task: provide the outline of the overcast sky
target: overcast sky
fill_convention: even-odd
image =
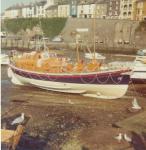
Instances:
[[[7,8],[12,5],[16,4],[17,3],[22,3],[20,2],[27,3],[35,0],[1,0],[1,12],[2,12]]]

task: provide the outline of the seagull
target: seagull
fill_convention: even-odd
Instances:
[[[125,132],[124,137],[124,139],[128,142],[132,142],[132,139],[130,137],[129,138]]]
[[[132,102],[132,109],[135,109],[140,110],[141,108],[141,107],[138,103],[136,98],[134,98],[134,100]]]
[[[69,98],[68,103],[70,104],[74,104]]]
[[[24,113],[21,113],[21,116],[17,118],[12,121],[11,125],[19,124],[23,122],[24,120]]]
[[[122,138],[122,133],[119,133],[119,135],[113,138],[117,140],[118,140],[119,144],[121,142]]]

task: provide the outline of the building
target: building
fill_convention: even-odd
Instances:
[[[31,4],[25,5],[22,7],[22,17],[25,18],[29,18],[37,16],[36,15],[36,8],[35,4],[29,3]]]
[[[91,1],[93,2],[89,1],[85,1],[83,2],[83,1],[78,4],[77,15],[78,18],[93,18],[95,15],[95,4],[96,6],[95,2]]]
[[[70,0],[70,16],[73,17],[77,17],[77,11],[78,1],[76,0]]]
[[[4,18],[12,19],[17,18],[21,18],[22,16],[22,6],[17,4],[17,5],[12,6],[6,9],[4,13]]]
[[[107,9],[107,18],[116,19],[118,19],[120,14],[120,2],[122,1],[118,0],[108,0],[107,3],[108,4]]]
[[[135,11],[134,20],[140,20],[138,21],[146,20],[146,0],[137,0],[136,3],[136,10]]]
[[[105,1],[98,1],[100,2],[96,2],[96,6],[94,7],[96,7],[95,14],[97,18],[106,18],[107,14],[107,2]]]
[[[52,5],[47,8],[46,9],[46,17],[51,18],[58,17],[58,5]]]
[[[4,18],[8,18],[9,19],[13,17],[12,14],[12,7],[10,7],[6,9],[4,13]]]
[[[63,4],[58,4],[58,17],[65,17],[65,18],[70,16],[70,4],[68,3],[61,3]]]
[[[35,3],[36,11],[35,17],[45,17],[46,15],[45,8],[46,10],[47,1],[45,0],[41,1]]]
[[[120,17],[118,18],[123,19],[127,19],[134,20],[135,8],[136,0],[121,0],[120,5]]]

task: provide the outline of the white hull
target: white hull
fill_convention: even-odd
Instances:
[[[135,65],[133,69],[133,74],[131,76],[132,81],[133,79],[136,80],[134,79],[139,80],[146,80],[146,64],[143,63],[143,62],[146,58],[146,57],[137,57],[135,63]]]
[[[9,59],[8,55],[2,54],[0,56],[0,61],[1,65],[8,65],[9,63]]]
[[[70,83],[66,83],[51,81],[45,81],[33,79],[28,78],[24,77],[21,76],[13,73],[9,67],[8,74],[14,84],[25,85],[30,85],[44,89],[54,91],[69,93],[77,93],[84,94],[84,96],[96,97],[106,99],[115,99],[120,98],[125,95],[126,92],[128,88],[128,85],[122,84],[102,84],[84,84]]]
[[[95,57],[94,54],[92,53],[85,53],[85,58],[90,59],[94,59],[94,56],[95,58],[95,59],[100,60],[104,60],[105,58],[105,56],[100,55],[102,54],[96,53],[95,53]]]
[[[125,67],[125,66],[130,68],[134,71],[133,72],[131,76],[131,79],[134,80],[146,80],[146,64],[143,63],[144,59],[146,59],[146,57],[137,57],[135,61],[136,62],[119,62],[121,61],[117,62],[119,61],[110,63],[108,64],[116,67],[122,67],[120,66],[124,67]]]
[[[145,79],[146,81],[146,70],[145,72],[141,73],[143,72],[135,72],[131,75],[131,79]]]

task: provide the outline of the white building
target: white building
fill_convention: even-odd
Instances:
[[[58,7],[58,17],[69,17],[70,15],[70,4],[59,4]]]
[[[35,17],[36,13],[36,9],[34,4],[30,4],[28,5],[24,5],[22,8],[22,17],[24,18],[28,18]]]
[[[89,1],[87,2],[82,3],[82,2],[78,4],[77,15],[78,18],[93,18],[95,15],[95,5],[96,7],[95,3]]]
[[[58,5],[52,5],[47,8],[46,9],[46,17],[51,18],[58,17]]]
[[[19,5],[14,5],[16,6],[12,6],[6,9],[4,13],[4,18],[12,19],[17,18],[21,18],[22,16],[22,7]]]
[[[45,0],[41,1],[40,1],[35,4],[36,8],[36,12],[35,17],[45,17],[46,15],[45,8],[46,10],[47,1]]]
[[[46,9],[51,6],[56,5],[56,1],[54,0],[47,0],[45,6],[44,5],[45,9]]]
[[[106,18],[107,14],[107,7],[108,7],[107,3],[103,2],[98,2],[100,3],[96,3],[96,7],[94,8],[96,8],[95,12],[96,18]]]

